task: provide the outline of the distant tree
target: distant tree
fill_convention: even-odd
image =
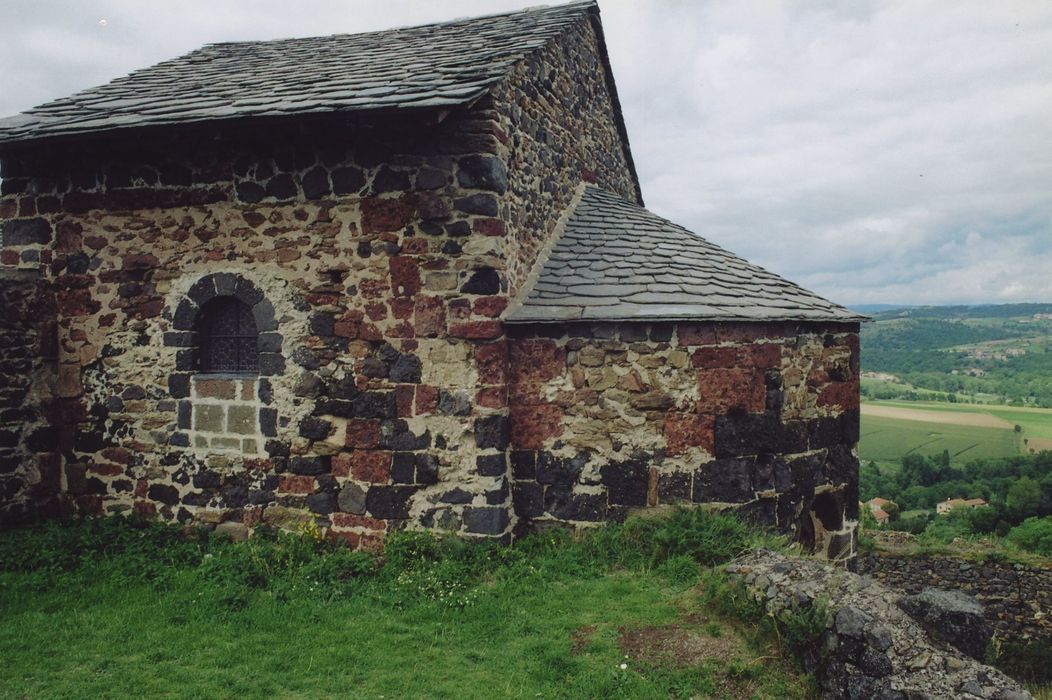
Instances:
[[[1006,497],[1006,504],[1008,508],[1016,517],[1024,518],[1034,513],[1041,502],[1042,493],[1039,484],[1029,477],[1021,477],[1008,490]]]
[[[1025,549],[1046,556],[1052,556],[1052,517],[1047,516],[1042,518],[1032,517],[1027,519],[1020,525],[1012,529],[1008,534],[1008,540]]]
[[[883,510],[889,515],[889,521],[893,522],[898,520],[901,512],[898,504],[892,501],[890,501],[882,506]]]

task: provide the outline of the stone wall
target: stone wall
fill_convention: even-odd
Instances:
[[[940,556],[907,556],[884,553],[868,553],[859,557],[859,573],[868,574],[890,588],[903,593],[914,594],[927,587],[965,591],[983,604],[985,616],[993,629],[995,637],[1004,640],[1039,638],[1052,642],[1052,621],[1049,614],[1052,609],[1052,570],[1019,564],[991,562],[970,562],[960,558]]]
[[[607,83],[594,24],[588,21],[579,23],[519,65],[497,90],[495,103],[505,106],[495,115],[506,138],[506,161],[509,167],[507,210],[510,232],[507,244],[509,287],[514,297],[554,233],[560,215],[567,210],[581,181],[592,182],[631,201],[641,201],[639,187],[631,167],[628,146],[619,131],[614,102]]]
[[[54,361],[57,349],[53,307],[47,287],[35,270],[20,271],[0,269],[0,414],[0,526],[27,520],[39,508],[49,508],[60,488],[59,473],[53,429],[50,425],[54,384]]]
[[[377,544],[390,527],[421,526],[495,537],[510,534],[513,517],[508,480],[507,346],[500,317],[509,299],[509,259],[525,240],[550,236],[558,210],[583,176],[635,192],[599,65],[590,20],[584,21],[468,109],[377,118],[323,117],[153,131],[4,153],[0,186],[1,266],[39,272],[55,290],[62,400],[52,425],[60,453],[63,508],[80,512],[129,512],[183,521],[271,522],[288,527],[311,519],[354,544]],[[196,327],[202,306],[217,296],[233,296],[250,307],[260,334],[259,375],[251,380],[198,376]],[[562,103],[550,102],[546,90],[574,84]]]
[[[665,504],[686,503],[733,506],[756,521],[794,534],[814,550],[834,558],[852,556],[857,518],[858,356],[857,325],[830,326],[783,324],[580,324],[547,328],[514,328],[509,351],[513,501],[520,521],[584,524],[625,517],[632,509]]]

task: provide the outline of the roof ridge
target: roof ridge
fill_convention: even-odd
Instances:
[[[203,45],[194,52],[210,47],[263,44],[315,40],[342,37],[365,36],[379,34],[402,32],[406,30],[440,27],[461,24],[471,21],[500,18],[533,13],[549,10],[572,9],[578,6],[582,9],[598,6],[597,0],[569,0],[563,3],[534,5],[505,12],[495,12],[479,15],[464,16],[451,19],[418,24],[400,25],[387,28],[356,32],[339,32],[331,34],[315,35],[300,37],[285,37],[257,40],[229,41],[210,42]]]

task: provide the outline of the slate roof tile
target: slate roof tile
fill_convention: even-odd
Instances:
[[[104,132],[120,129],[236,118],[371,110],[454,107],[470,103],[506,75],[517,61],[539,48],[596,9],[595,0],[587,0],[556,6],[386,31],[307,38],[213,44],[115,80],[0,121],[0,146],[41,138]]]
[[[692,320],[858,322],[866,318],[829,301],[739,257],[621,197],[594,186],[586,187],[532,287],[520,293],[521,302],[506,317],[507,323],[558,322],[573,320]]]

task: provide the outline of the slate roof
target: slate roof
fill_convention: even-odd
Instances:
[[[639,206],[599,188],[587,186],[533,284],[520,296],[521,306],[514,307],[505,320],[509,323],[561,322],[583,320],[627,320],[644,321],[675,320],[859,322],[866,318],[824,299],[713,244]]]
[[[594,0],[388,31],[310,38],[213,44],[179,57],[0,121],[0,146],[45,137],[105,132],[126,128],[240,118],[388,109],[443,108],[464,105],[481,96],[510,70],[513,64],[589,14],[599,13]]]

